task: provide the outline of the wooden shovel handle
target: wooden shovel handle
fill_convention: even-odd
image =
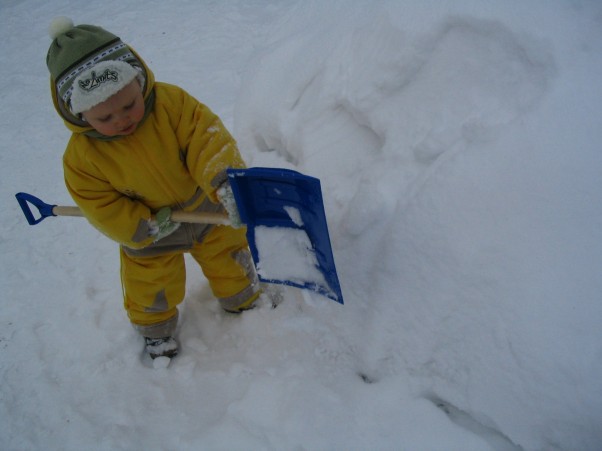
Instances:
[[[171,220],[175,222],[194,223],[206,224],[225,225],[229,225],[230,221],[227,215],[223,213],[199,212],[172,211]]]
[[[171,220],[175,222],[208,224],[223,225],[229,225],[230,223],[227,215],[222,213],[198,212],[173,211],[171,215]],[[54,206],[52,210],[53,214],[57,216],[83,216],[83,214],[79,208],[74,206]]]
[[[80,207],[70,206],[54,206],[52,210],[53,214],[57,216],[83,216],[83,214],[79,208]]]

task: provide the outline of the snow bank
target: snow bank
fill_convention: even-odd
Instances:
[[[243,87],[236,124],[243,148],[258,150],[253,161],[262,162],[270,153],[305,172],[321,177],[327,199],[338,261],[350,262],[339,269],[344,291],[353,294],[350,309],[364,314],[345,318],[355,322],[354,330],[372,330],[373,334],[347,337],[361,349],[367,372],[380,382],[412,373],[417,397],[446,400],[481,424],[503,432],[510,441],[532,450],[553,447],[594,449],[602,440],[597,423],[602,409],[599,378],[602,368],[599,324],[602,308],[598,300],[602,285],[595,275],[601,256],[600,230],[590,222],[599,223],[602,209],[595,199],[594,177],[576,180],[565,172],[577,166],[593,176],[591,164],[599,171],[601,158],[591,153],[592,141],[584,149],[553,145],[548,121],[575,120],[554,111],[558,100],[553,89],[571,81],[562,78],[566,66],[559,68],[550,42],[516,32],[502,22],[462,16],[447,16],[425,32],[407,33],[387,15],[377,13],[358,24],[295,36],[263,55]]]

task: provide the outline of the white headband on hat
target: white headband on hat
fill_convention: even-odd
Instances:
[[[142,77],[142,73],[126,62],[113,60],[106,60],[99,63],[81,73],[73,82],[73,90],[70,101],[71,111],[76,114],[86,111],[103,102],[125,87],[133,80],[137,77]],[[141,86],[144,84],[141,79]]]

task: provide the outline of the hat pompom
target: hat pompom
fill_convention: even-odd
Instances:
[[[60,35],[65,33],[74,27],[73,20],[69,18],[64,16],[60,16],[53,19],[49,27],[49,34],[52,39],[56,39]]]

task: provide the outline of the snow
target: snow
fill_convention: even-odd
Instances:
[[[164,369],[168,367],[171,361],[172,360],[168,357],[164,356],[158,356],[160,357],[156,357],[152,362],[153,368],[158,369]]]
[[[6,0],[0,6],[0,81],[3,147],[0,182],[4,213],[1,220],[0,448],[8,450],[184,450],[211,449],[602,450],[602,277],[602,204],[599,197],[602,172],[602,5],[594,0],[491,1],[235,0],[224,2],[107,1],[95,3]],[[162,369],[143,364],[143,344],[122,312],[117,247],[79,218],[50,218],[33,227],[27,225],[13,194],[27,191],[50,203],[72,205],[62,180],[61,156],[69,135],[50,104],[45,56],[50,40],[47,28],[55,15],[104,26],[132,45],[153,69],[158,80],[179,84],[211,107],[232,130],[249,165],[289,168],[320,178],[345,306],[310,292],[277,286],[281,303],[273,310],[265,297],[258,309],[236,316],[221,312],[198,268],[188,259],[187,295],[178,332],[182,353]]]
[[[330,291],[321,271],[311,240],[305,230],[281,227],[256,226],[254,230],[255,241],[258,249],[258,261],[257,269],[259,276],[266,280],[289,281],[304,285],[304,282],[312,282],[323,287],[325,291]]]

